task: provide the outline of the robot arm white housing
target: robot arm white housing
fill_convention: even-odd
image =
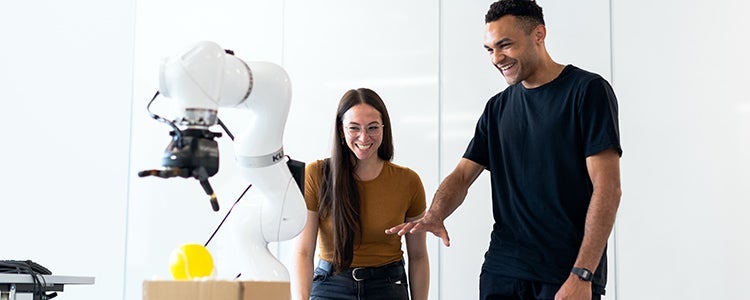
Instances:
[[[165,59],[160,69],[160,91],[162,95],[177,100],[177,121],[189,127],[208,127],[216,124],[216,115],[219,107],[233,107],[246,109],[251,115],[250,133],[236,141],[236,156],[241,160],[247,161],[250,167],[273,163],[280,159],[278,153],[282,146],[283,132],[291,100],[291,85],[287,74],[280,66],[267,62],[244,62],[212,42],[201,42],[183,54]],[[271,160],[267,162],[266,155],[271,155]]]
[[[160,91],[162,95],[174,99],[177,103],[177,123],[188,128],[206,129],[217,123],[217,111],[222,107],[232,107],[244,109],[250,114],[248,129],[235,139],[235,155],[241,174],[261,196],[255,199],[242,199],[226,223],[235,228],[237,245],[243,256],[242,277],[255,280],[288,281],[288,275],[282,265],[272,257],[266,258],[267,243],[291,239],[302,231],[306,221],[306,206],[299,186],[293,177],[287,165],[289,158],[285,156],[282,145],[283,133],[291,101],[291,87],[287,73],[278,65],[266,62],[244,62],[213,42],[200,42],[184,53],[166,59],[160,67]]]

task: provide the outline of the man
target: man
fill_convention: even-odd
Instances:
[[[484,169],[490,170],[491,176],[494,226],[480,277],[480,299],[600,299],[606,284],[606,244],[613,225],[621,194],[619,169],[620,147],[616,98],[609,83],[600,76],[569,65],[559,64],[552,60],[545,47],[546,29],[541,8],[532,0],[501,0],[491,5],[485,19],[486,24],[485,45],[493,65],[501,72],[509,86],[489,100],[478,122],[474,136],[457,167],[439,186],[430,208],[423,218],[388,229],[386,233],[408,234],[429,231],[441,238],[446,247],[451,243],[443,222],[464,201],[469,187]]]

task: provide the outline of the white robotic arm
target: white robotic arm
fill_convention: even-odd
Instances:
[[[227,220],[227,225],[233,228],[236,251],[241,254],[236,263],[240,265],[241,277],[252,280],[289,281],[289,275],[284,267],[267,249],[268,242],[288,240],[300,233],[306,223],[306,208],[300,186],[290,171],[290,159],[284,155],[282,144],[283,134],[291,99],[290,82],[286,72],[278,65],[266,62],[245,62],[212,42],[200,42],[185,52],[165,59],[160,69],[159,93],[176,101],[177,117],[174,123],[186,129],[171,133],[175,138],[168,148],[163,159],[164,170],[141,171],[140,176],[156,175],[162,177],[194,177],[202,181],[213,202],[217,202],[206,179],[218,172],[218,149],[213,138],[220,135],[209,131],[208,127],[217,124],[219,107],[234,107],[249,111],[249,128],[235,139],[235,157],[243,177],[252,185],[258,197],[242,199]],[[207,173],[202,173],[201,169],[207,169]],[[219,210],[217,203],[213,210]],[[298,176],[298,181],[305,178]]]

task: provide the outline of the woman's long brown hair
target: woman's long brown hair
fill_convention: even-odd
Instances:
[[[350,109],[359,104],[367,104],[379,111],[384,126],[382,141],[378,151],[378,157],[389,162],[393,156],[393,145],[390,118],[384,103],[378,94],[366,88],[348,90],[342,97],[339,103],[334,126],[335,130],[331,156],[323,165],[323,179],[320,186],[319,215],[321,219],[331,216],[333,231],[333,264],[337,272],[348,269],[353,261],[354,245],[361,235],[360,195],[354,173],[358,159],[349,148],[344,137],[343,122],[343,116]]]

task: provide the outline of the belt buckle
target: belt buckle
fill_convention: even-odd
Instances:
[[[366,268],[362,267],[356,267],[351,271],[352,277],[355,281],[359,282],[365,280],[365,278],[358,278],[356,274],[358,270],[363,270]]]

